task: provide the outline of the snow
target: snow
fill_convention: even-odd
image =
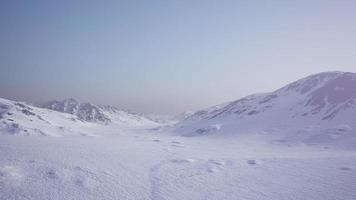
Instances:
[[[325,149],[320,146],[312,146],[289,147],[274,145],[268,145],[243,141],[223,139],[211,137],[197,137],[189,138],[148,132],[137,134],[120,134],[103,137],[83,137],[79,136],[67,137],[16,137],[8,135],[0,135],[0,199],[159,199],[295,199],[311,199],[315,200],[340,199],[356,199],[356,152],[332,149]],[[152,142],[158,138],[160,142]]]
[[[105,199],[123,199],[174,200],[178,199],[209,200],[233,199],[256,200],[294,199],[299,200],[347,200],[356,199],[356,106],[355,75],[350,73],[336,72],[315,75],[299,80],[271,93],[251,95],[239,100],[171,118],[164,116],[150,116],[118,109],[114,107],[77,102],[73,99],[49,103],[45,108],[38,107],[22,102],[16,102],[0,98],[0,200],[35,200],[48,199],[53,200],[74,199],[78,200]]]

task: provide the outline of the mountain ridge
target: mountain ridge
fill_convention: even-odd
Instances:
[[[92,135],[96,129],[102,129],[107,132],[116,132],[122,130],[126,130],[141,127],[151,127],[160,125],[157,122],[145,117],[145,116],[121,110],[113,107],[105,106],[99,106],[89,103],[80,103],[73,99],[58,101],[52,101],[52,104],[49,103],[42,106],[36,106],[23,102],[19,102],[0,98],[0,132],[3,133],[15,135],[49,135],[54,136],[73,135]]]
[[[277,138],[284,141],[288,138],[294,137],[300,133],[305,132],[301,140],[306,141],[313,137],[318,137],[331,142],[334,137],[344,140],[350,139],[356,141],[355,131],[356,119],[356,74],[349,72],[340,72],[325,72],[311,75],[293,82],[269,93],[255,94],[233,101],[222,106],[212,107],[195,112],[180,122],[173,128],[176,133],[185,136],[216,135],[242,135],[246,133],[251,133],[255,134],[264,133],[278,132],[279,136]]]

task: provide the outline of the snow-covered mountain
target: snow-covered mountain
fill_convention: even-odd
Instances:
[[[209,134],[241,134],[249,132],[270,134],[274,132],[279,132],[284,137],[302,137],[301,140],[328,140],[331,138],[344,138],[345,140],[349,137],[356,138],[354,129],[356,125],[356,74],[345,72],[326,72],[315,74],[294,82],[273,92],[261,94],[256,94],[225,104],[198,111],[188,117],[176,125],[176,131],[181,134],[189,136]]]
[[[81,103],[72,98],[69,99],[61,100],[60,101],[56,100],[40,104],[37,105],[40,107],[45,108],[53,110],[60,112],[72,114],[77,116],[79,120],[90,122],[109,123],[111,120],[104,114],[103,109],[99,108],[99,106],[89,103]]]
[[[72,114],[76,116],[79,120],[87,122],[92,122],[104,124],[108,124],[114,121],[118,121],[124,123],[138,125],[144,122],[152,122],[153,120],[139,113],[126,110],[120,109],[116,107],[108,105],[97,105],[90,103],[85,103],[79,102],[72,98],[61,100],[56,100],[43,103],[37,104],[38,107],[44,108],[60,112]]]
[[[174,119],[151,116],[124,110],[111,106],[97,105],[89,103],[82,103],[72,99],[68,99],[60,101],[53,101],[34,106],[25,103],[7,100],[0,98],[0,132],[4,133],[30,135],[62,135],[71,134],[90,135],[100,132],[113,133],[123,129],[154,128],[151,130],[167,131],[173,128],[176,133],[185,136],[212,135],[265,137],[269,141],[285,143],[300,141],[311,144],[315,143],[326,142],[345,144],[356,144],[356,74],[344,72],[326,72],[309,76],[269,93],[251,95],[233,102],[222,104],[192,113],[186,113]],[[171,121],[178,121],[176,125],[172,125]]]
[[[89,103],[80,103],[73,99],[69,99],[61,101],[54,101],[43,104],[39,106],[33,106],[26,103],[13,101],[0,98],[0,133],[24,135],[50,135],[54,136],[67,135],[91,135],[100,132],[97,130],[104,130],[108,133],[124,129],[129,129],[141,127],[146,127],[151,128],[159,125],[158,123],[142,115],[127,111],[121,110],[112,106],[100,106]]]
[[[182,120],[176,124],[170,124],[171,119],[161,116],[150,116],[124,111],[111,106],[101,106],[95,105],[83,106],[75,100],[59,101],[47,105],[49,109],[32,106],[26,103],[0,99],[0,200],[27,199],[31,200],[46,199],[56,200],[69,199],[87,200],[100,199],[238,199],[274,200],[279,199],[347,200],[356,199],[356,188],[355,91],[355,74],[335,72],[315,75],[298,81],[271,93],[252,95],[237,101],[219,105],[193,113],[185,113],[172,120]],[[182,135],[190,136],[210,134],[212,137],[181,137],[175,134],[159,133],[173,128]],[[53,137],[17,137],[8,135],[29,135],[72,136],[59,138]],[[79,135],[92,135],[97,137],[76,137]],[[160,126],[160,120],[168,126]],[[304,144],[318,144],[310,147]]]

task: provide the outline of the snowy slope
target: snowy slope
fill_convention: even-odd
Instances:
[[[140,115],[120,110],[114,107],[106,106],[98,106],[88,103],[76,103],[76,101],[72,99],[60,103],[52,104],[52,109],[41,108],[29,105],[25,103],[21,102],[12,101],[0,98],[0,133],[6,134],[23,135],[49,135],[53,136],[74,135],[91,135],[98,134],[98,130],[108,133],[114,133],[120,130],[126,129],[147,128],[158,126],[160,124]]]
[[[237,135],[247,133],[260,133],[262,136],[268,134],[271,140],[276,135],[275,141],[279,140],[283,142],[287,140],[303,141],[310,143],[324,141],[329,141],[336,142],[343,139],[345,143],[356,144],[355,128],[356,124],[356,74],[344,72],[326,72],[307,77],[292,83],[282,88],[270,93],[258,94],[253,95],[225,104],[198,111],[191,115],[181,122],[177,124],[175,131],[183,135],[190,136],[212,134],[224,134]]]
[[[63,113],[51,111],[50,110],[34,107],[22,102],[17,102],[4,99],[0,99],[0,133],[6,134],[23,135],[49,135],[56,136],[64,134],[74,133],[73,128],[79,128],[85,125],[84,123],[78,120],[75,116]]]

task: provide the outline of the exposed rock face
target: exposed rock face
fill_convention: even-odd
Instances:
[[[103,111],[99,106],[89,103],[81,103],[75,100],[76,99],[69,98],[71,99],[67,99],[60,101],[52,101],[39,105],[40,107],[49,109],[61,112],[72,114],[77,116],[79,120],[90,122],[93,122],[108,123],[112,121],[105,115]]]

